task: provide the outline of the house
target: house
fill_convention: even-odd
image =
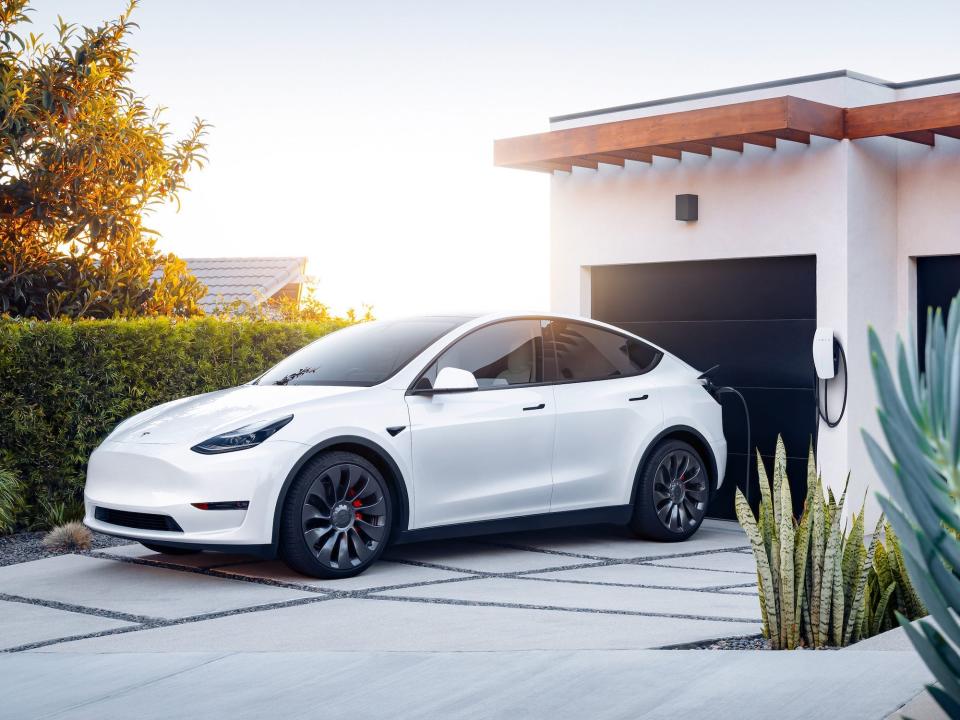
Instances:
[[[305,280],[306,257],[213,257],[209,258],[183,258],[189,269],[199,281],[207,287],[208,293],[198,302],[204,311],[210,312],[221,306],[237,301],[252,305],[257,305],[271,298],[281,299],[286,298],[299,302]]]
[[[579,313],[619,325],[671,350],[701,370],[719,364],[716,381],[739,388],[749,407],[753,433],[750,443],[770,458],[778,432],[785,438],[796,503],[805,486],[805,456],[812,437],[825,478],[838,487],[851,469],[850,491],[857,503],[867,489],[880,487],[861,438],[861,427],[879,436],[866,327],[874,326],[890,351],[896,333],[925,318],[927,306],[947,306],[960,284],[960,75],[893,84],[846,70],[553,117],[549,132],[495,141],[496,165],[549,173],[551,186],[551,304],[555,311]],[[711,513],[731,516],[733,484],[743,485],[748,456],[742,408],[734,396],[724,396],[725,427],[730,449],[726,491],[716,501]],[[833,334],[844,352],[835,379],[815,382],[812,343],[817,327]]]

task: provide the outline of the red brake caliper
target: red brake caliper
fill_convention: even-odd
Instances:
[[[358,499],[354,499],[352,502],[353,508],[359,508],[362,506],[362,502]],[[361,512],[355,512],[355,520],[362,520]]]

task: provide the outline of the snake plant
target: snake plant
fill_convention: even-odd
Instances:
[[[916,586],[916,591],[937,624],[922,621],[915,627],[908,622],[909,616],[898,615],[898,620],[940,686],[928,686],[938,704],[951,718],[960,718],[960,628],[956,613],[960,608],[960,424],[960,294],[951,303],[947,323],[940,309],[928,311],[924,372],[920,372],[913,352],[908,352],[898,337],[896,348],[896,371],[888,362],[876,333],[871,328],[869,336],[873,373],[879,397],[879,419],[890,455],[865,431],[864,438],[869,454],[889,494],[877,496],[893,527],[903,542],[904,553],[896,561],[904,564]]]
[[[800,520],[794,518],[790,485],[786,472],[786,452],[781,438],[777,440],[771,482],[758,453],[757,462],[761,498],[757,517],[742,493],[736,490],[736,510],[738,519],[750,541],[757,568],[763,632],[775,650],[802,647],[845,646],[886,629],[895,608],[914,618],[925,612],[905,574],[898,542],[892,530],[882,533],[884,521],[881,516],[873,532],[869,547],[865,543],[865,509],[853,514],[849,530],[843,526],[846,487],[837,500],[830,488],[825,492],[812,448],[808,452],[807,491]]]

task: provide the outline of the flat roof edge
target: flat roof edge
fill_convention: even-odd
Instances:
[[[553,123],[613,113],[726,95],[844,77],[887,87],[891,89],[902,89],[959,80],[960,74],[945,75],[903,82],[892,82],[845,69],[757,83],[671,97],[555,116],[549,118],[549,122]]]

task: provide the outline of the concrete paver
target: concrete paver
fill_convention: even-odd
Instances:
[[[507,573],[560,567],[581,564],[585,561],[577,558],[539,552],[504,548],[472,541],[444,541],[403,545],[390,548],[386,553],[386,558],[438,564],[464,571]]]
[[[306,577],[291,570],[281,561],[268,561],[218,568],[221,573],[242,577],[266,579],[309,586],[332,591],[355,591],[394,585],[414,584],[469,577],[467,573],[457,572],[385,561],[378,562],[360,575],[352,578],[331,580]]]
[[[46,648],[52,652],[73,652],[283,651],[470,651],[560,649],[637,649],[759,632],[759,624],[684,620],[655,617],[522,609],[350,598],[329,600],[250,615],[233,615],[199,622],[64,643]]]
[[[548,531],[516,533],[492,536],[479,540],[554,551],[606,558],[628,559],[710,551],[746,547],[748,543],[742,530],[736,524],[725,521],[707,520],[693,537],[681,543],[660,543],[637,539],[624,528],[613,526],[601,526],[582,528],[566,528]]]
[[[721,552],[684,557],[674,557],[651,561],[653,566],[669,566],[693,569],[703,569],[736,573],[756,579],[756,565],[752,555],[738,552]]]
[[[67,611],[55,608],[0,600],[0,650],[16,647],[31,643],[113,629],[134,625],[129,622]]]
[[[384,596],[400,596],[414,598],[456,600],[472,602],[500,603],[632,612],[644,612],[662,614],[704,617],[722,617],[745,621],[761,621],[758,600],[752,596],[701,592],[689,590],[673,590],[547,582],[516,578],[485,578],[455,583],[432,585],[378,593]]]
[[[64,555],[0,568],[0,587],[5,593],[31,598],[154,618],[175,618],[234,609],[314,596],[314,593],[213,577],[192,572],[185,572],[77,555]]]
[[[657,566],[650,564],[621,564],[619,565],[604,565],[530,574],[529,577],[571,581],[602,583],[620,583],[636,585],[691,588],[711,588],[732,585],[745,585],[737,590],[745,591],[755,587],[755,579],[737,573],[715,572],[701,572],[696,570]]]

